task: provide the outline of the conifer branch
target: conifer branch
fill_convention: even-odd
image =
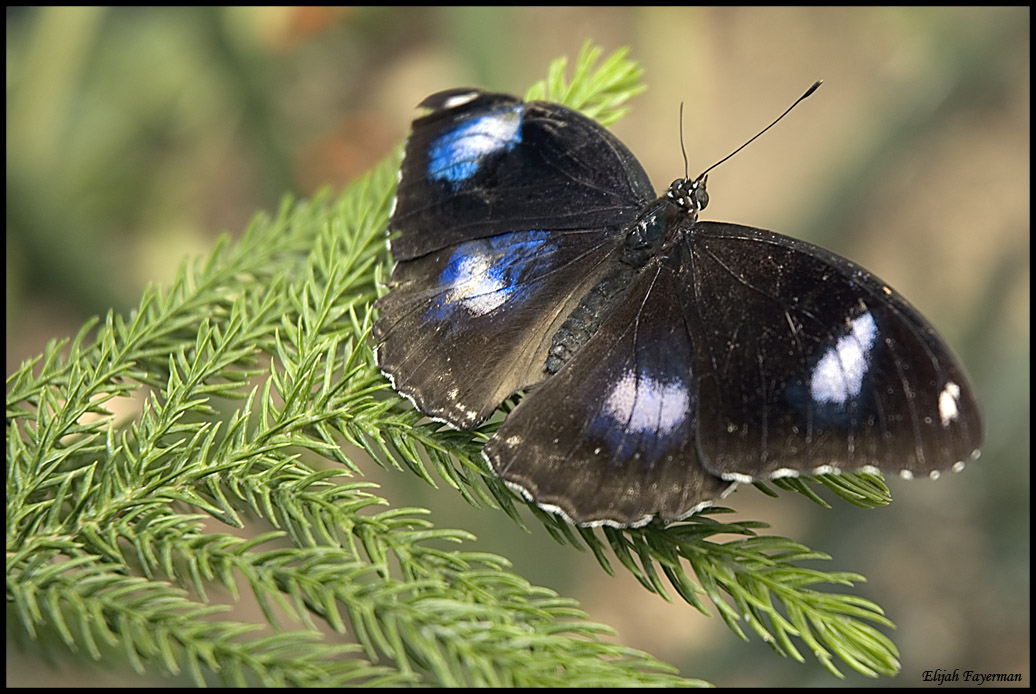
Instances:
[[[88,322],[72,340],[56,340],[7,378],[7,594],[17,618],[8,625],[36,639],[44,631],[56,634],[69,649],[99,659],[121,652],[137,671],[188,672],[197,683],[321,686],[400,684],[519,686],[697,685],[645,653],[603,642],[607,627],[587,621],[574,602],[516,576],[501,556],[464,551],[469,532],[437,528],[420,508],[391,508],[371,484],[358,479],[367,463],[354,446],[385,467],[411,471],[433,486],[440,480],[474,506],[497,506],[524,527],[527,508],[559,542],[589,549],[609,573],[615,559],[650,591],[668,597],[666,585],[704,613],[707,597],[733,632],[746,639],[743,623],[783,654],[802,660],[801,643],[835,674],[834,657],[865,674],[895,672],[895,647],[871,625],[890,626],[878,607],[857,597],[814,591],[815,584],[852,585],[860,576],[801,568],[801,561],[826,558],[784,538],[756,536],[762,523],[718,523],[719,508],[674,525],[625,530],[575,528],[515,497],[483,464],[479,449],[498,423],[473,432],[452,431],[426,420],[395,394],[373,364],[369,340],[371,306],[388,267],[383,240],[399,157],[392,157],[339,196],[283,203],[274,217],[257,216],[239,242],[223,237],[205,259],[185,262],[168,289],[147,288],[135,312]],[[586,44],[569,83],[561,61],[535,89],[608,123],[620,117],[629,98],[642,90],[639,68],[620,51],[596,65],[601,51]],[[860,505],[880,503],[887,492],[875,477],[820,481]],[[221,618],[229,601],[254,599],[261,615],[254,623]],[[730,532],[743,539],[719,543],[709,538]],[[336,645],[327,633],[346,634],[350,645]],[[777,487],[809,491],[808,485],[781,481]],[[252,532],[246,538],[222,530],[219,524]]]

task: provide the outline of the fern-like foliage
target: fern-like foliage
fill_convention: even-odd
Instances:
[[[836,675],[835,657],[868,676],[896,672],[895,647],[874,626],[891,626],[876,605],[857,597],[815,590],[819,584],[851,586],[860,576],[802,568],[803,561],[828,558],[786,539],[756,535],[762,523],[720,523],[720,508],[676,524],[629,530],[576,528],[517,499],[482,463],[478,450],[494,426],[462,433],[425,420],[392,391],[373,363],[368,339],[373,301],[387,269],[384,236],[399,156],[357,181],[339,197],[284,204],[274,217],[257,216],[239,242],[222,239],[207,258],[184,263],[168,290],[148,289],[133,314],[88,323],[74,339],[54,341],[7,379],[7,597],[16,615],[7,628],[37,638],[43,631],[96,659],[122,654],[137,671],[188,672],[198,684],[323,686],[416,684],[513,686],[694,685],[648,654],[601,641],[608,628],[588,621],[574,602],[516,576],[502,557],[464,550],[469,532],[437,528],[419,508],[391,508],[361,476],[369,457],[380,465],[407,470],[433,484],[440,479],[474,506],[497,506],[521,524],[525,507],[561,542],[588,548],[608,572],[616,560],[649,590],[668,597],[666,585],[704,613],[706,597],[733,632],[747,639],[743,624],[783,654],[802,660],[802,645]],[[569,84],[559,60],[539,93],[612,122],[640,87],[639,69],[618,52],[595,68],[599,50],[585,46]],[[848,476],[820,481],[862,507],[886,502],[887,491],[876,476]],[[258,604],[263,618],[252,624],[223,614],[245,593]],[[802,479],[774,484],[818,499]],[[743,539],[718,543],[710,537],[734,533]]]

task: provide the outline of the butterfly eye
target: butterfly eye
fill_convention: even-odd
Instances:
[[[709,201],[709,197],[706,189],[707,179],[707,175],[701,180],[700,184],[696,182],[695,183],[693,195],[696,207],[698,211],[704,210],[707,206]]]

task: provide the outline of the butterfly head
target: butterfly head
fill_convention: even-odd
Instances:
[[[668,201],[679,209],[682,214],[696,219],[698,213],[707,206],[709,198],[706,189],[708,174],[704,174],[696,179],[682,178],[674,180],[670,186],[665,196]]]
[[[725,162],[738,153],[775,125],[802,101],[814,93],[823,82],[817,81],[783,113],[766,127],[731,153],[708,168],[694,180],[687,177],[674,180],[670,186],[665,196],[666,200],[675,207],[677,212],[689,218],[692,223],[697,221],[697,214],[708,205],[708,195],[706,191],[708,172]],[[683,106],[681,103],[681,149],[684,153],[685,173],[687,168],[687,160],[683,142],[682,117]]]

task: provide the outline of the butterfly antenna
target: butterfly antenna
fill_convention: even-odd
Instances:
[[[770,124],[734,151],[702,172],[696,180],[701,181],[706,175],[710,171],[731,158],[766,132],[792,111],[797,105],[815,92],[822,83],[822,79],[816,82],[783,113]],[[682,143],[682,126],[681,128],[681,145]]]
[[[683,120],[684,102],[680,101],[679,122],[679,127],[681,150],[685,165],[685,174],[684,178],[689,178],[688,169],[689,171],[688,161],[684,144],[684,135]]]

